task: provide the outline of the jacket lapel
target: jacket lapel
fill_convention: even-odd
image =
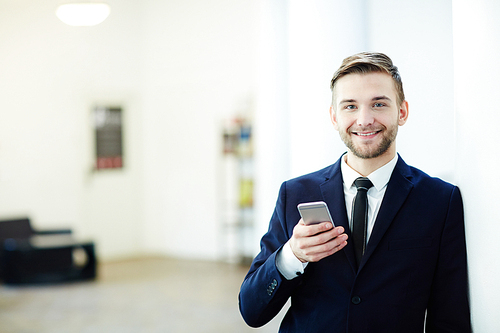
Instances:
[[[408,196],[414,186],[409,179],[410,175],[410,170],[407,164],[399,157],[397,164],[392,174],[378,214],[376,218],[375,224],[360,265],[360,270],[372,254],[384,235]]]
[[[339,159],[336,163],[332,165],[331,174],[327,176],[326,181],[320,185],[321,192],[324,200],[328,206],[335,226],[341,226],[345,229],[345,233],[351,238],[351,233],[347,216],[342,174],[340,168],[341,160]],[[352,243],[349,240],[347,245],[343,250],[354,272],[356,264],[354,250]]]

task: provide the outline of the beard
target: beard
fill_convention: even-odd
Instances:
[[[344,132],[340,132],[340,136],[342,140],[349,150],[357,157],[364,159],[369,159],[378,157],[384,154],[391,146],[394,141],[395,141],[398,130],[398,125],[387,128],[383,133],[382,139],[377,147],[372,147],[368,145],[363,145],[355,144],[352,139],[352,135],[350,131]]]

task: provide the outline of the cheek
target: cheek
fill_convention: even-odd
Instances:
[[[394,114],[389,114],[387,115],[382,115],[377,118],[377,122],[385,127],[389,127],[396,126],[399,124],[399,116],[394,117]]]
[[[342,117],[341,119],[337,118],[337,122],[335,127],[336,129],[336,130],[344,132],[348,131],[354,124],[355,126],[355,119],[353,119],[349,117]]]

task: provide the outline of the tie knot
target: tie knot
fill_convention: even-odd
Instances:
[[[367,178],[363,177],[358,177],[354,182],[354,184],[358,190],[364,190],[368,191],[373,185],[371,181]]]

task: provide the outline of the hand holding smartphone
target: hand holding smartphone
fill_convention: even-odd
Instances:
[[[315,224],[323,222],[331,222],[333,226],[335,226],[332,218],[326,203],[322,201],[316,202],[300,203],[297,207],[303,220],[306,225]]]
[[[293,234],[290,240],[290,246],[294,255],[302,262],[316,262],[337,252],[344,248],[347,243],[347,236],[341,226],[335,227],[334,223],[326,203],[322,201],[314,202],[302,203],[297,206],[304,223],[297,224],[294,228]],[[329,228],[328,222],[331,222],[331,228]],[[324,238],[326,234],[328,239]],[[326,222],[325,224],[318,224]]]

